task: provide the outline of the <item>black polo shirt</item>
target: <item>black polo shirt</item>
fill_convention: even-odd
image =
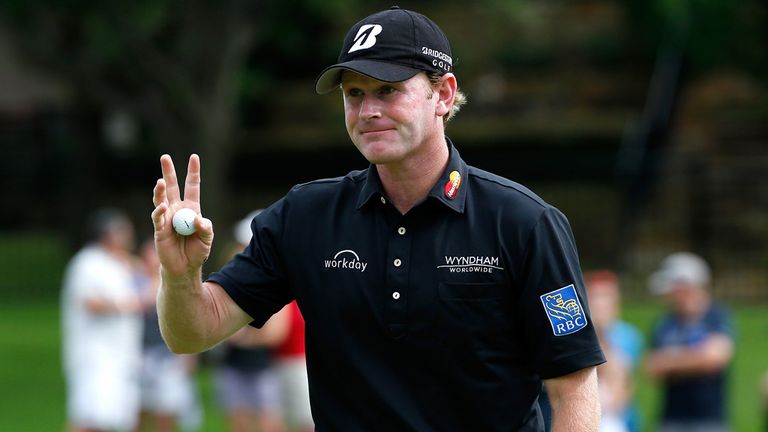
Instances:
[[[565,216],[523,186],[465,164],[450,141],[450,160],[444,174],[424,201],[402,216],[387,200],[375,168],[296,186],[287,195],[255,218],[252,224],[254,237],[245,251],[208,279],[223,286],[236,303],[253,318],[257,328],[285,304],[296,298],[306,322],[306,347],[312,409],[317,431],[541,431],[544,425],[536,402],[542,379],[560,376],[605,361],[590,321],[574,239]]]

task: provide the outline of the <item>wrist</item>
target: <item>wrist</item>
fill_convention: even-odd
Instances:
[[[190,288],[200,284],[201,283],[202,271],[200,268],[192,270],[186,273],[173,273],[169,272],[162,266],[160,274],[161,278],[161,286],[173,290]]]

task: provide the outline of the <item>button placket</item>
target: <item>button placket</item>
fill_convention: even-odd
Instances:
[[[411,245],[412,238],[407,233],[404,217],[400,217],[400,222],[393,221],[389,233],[387,252],[388,261],[386,285],[388,293],[386,316],[391,335],[395,337],[402,335],[406,328],[409,320],[407,314],[408,295],[410,287],[408,286]]]

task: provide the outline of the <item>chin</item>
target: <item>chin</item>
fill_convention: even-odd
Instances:
[[[402,157],[395,149],[398,147],[397,143],[390,141],[370,141],[361,140],[355,143],[355,145],[365,158],[370,162],[376,164],[385,163],[398,160]]]

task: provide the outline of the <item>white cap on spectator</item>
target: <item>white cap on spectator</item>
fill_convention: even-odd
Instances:
[[[258,214],[262,212],[262,208],[254,211],[250,213],[243,219],[236,224],[234,230],[234,237],[237,242],[244,245],[248,245],[252,237],[251,225],[252,221]]]
[[[711,274],[710,269],[706,261],[697,255],[686,252],[679,252],[668,256],[662,261],[657,271],[650,276],[649,284],[650,290],[653,294],[661,295],[669,293],[673,288],[675,283],[682,282],[703,288],[709,285],[711,278]]]

